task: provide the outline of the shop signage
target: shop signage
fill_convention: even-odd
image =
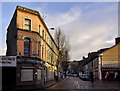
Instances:
[[[16,67],[16,56],[0,56],[0,66],[7,67]]]
[[[119,61],[103,61],[102,63],[102,67],[119,67],[120,63],[117,62]]]

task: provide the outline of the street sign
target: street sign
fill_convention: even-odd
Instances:
[[[16,56],[0,56],[0,66],[5,67],[16,67]]]

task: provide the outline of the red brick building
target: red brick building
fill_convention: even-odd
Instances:
[[[56,64],[58,57],[58,49],[49,31],[49,30],[43,20],[38,11],[32,10],[24,7],[18,6],[17,6],[11,21],[8,27],[7,32],[7,41],[6,39],[7,47],[7,51],[6,55],[9,56],[15,56],[17,57],[16,76],[16,85],[18,86],[22,86],[37,87],[37,88],[43,85],[44,85],[45,82],[52,80],[54,80],[54,73],[56,72],[57,68],[56,69]]]

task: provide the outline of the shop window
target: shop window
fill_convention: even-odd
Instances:
[[[37,72],[37,79],[40,80],[41,80],[41,73],[42,75],[41,71],[42,73],[41,69],[38,69]]]
[[[30,38],[25,38],[24,41],[24,54],[25,56],[29,56],[30,54]]]
[[[31,20],[26,18],[25,18],[25,26],[24,26],[26,30],[32,31],[31,30]]]

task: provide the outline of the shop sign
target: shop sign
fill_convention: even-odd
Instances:
[[[0,66],[7,67],[16,67],[16,56],[0,56]]]
[[[119,61],[103,61],[102,63],[102,67],[119,67],[120,63],[117,62]]]

